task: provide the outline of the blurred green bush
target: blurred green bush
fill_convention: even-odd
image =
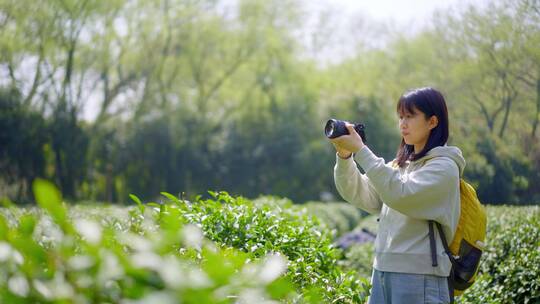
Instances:
[[[9,206],[0,213],[0,303],[179,303],[329,303],[363,303],[368,295],[369,283],[352,271],[343,272],[337,263],[338,251],[332,246],[329,232],[323,229],[301,208],[296,208],[287,200],[261,200],[256,203],[240,197],[234,198],[223,192],[212,194],[214,199],[189,201],[180,200],[166,192],[164,202],[143,204],[137,197],[131,196],[138,206],[125,209],[81,206],[67,210],[59,193],[50,183],[38,181],[34,188],[39,208],[23,209]]]

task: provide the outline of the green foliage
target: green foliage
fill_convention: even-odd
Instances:
[[[236,248],[248,253],[251,258],[259,258],[272,252],[277,252],[285,256],[289,260],[287,276],[299,290],[313,290],[322,295],[325,302],[337,300],[342,303],[362,302],[367,295],[367,281],[357,278],[353,272],[344,273],[337,266],[338,252],[333,248],[329,234],[315,225],[307,214],[301,212],[288,201],[277,202],[273,201],[266,202],[259,200],[257,204],[242,198],[234,198],[223,192],[213,193],[214,199],[205,200],[190,204],[180,203],[181,207],[185,208],[184,215],[188,222],[200,225],[206,237],[219,243]]]
[[[485,162],[478,162],[471,168],[466,171],[466,177],[472,180],[476,181],[479,198],[484,202],[494,204],[511,203],[518,203],[520,199],[515,195],[520,190],[528,188],[528,185],[522,183],[523,177],[528,176],[533,177],[534,173],[531,170],[529,162],[525,159],[512,154],[513,151],[502,142],[493,137],[486,134],[485,138],[477,142],[477,149],[478,157],[485,159]]]
[[[17,198],[21,201],[29,201],[31,192],[31,183],[34,178],[41,176],[45,173],[46,160],[44,150],[48,135],[45,126],[45,121],[40,114],[28,109],[23,106],[20,94],[17,89],[0,89],[0,190],[6,184],[15,186],[15,190],[2,189],[0,196],[7,196],[13,199]]]
[[[336,254],[325,231],[316,226],[312,219],[288,202],[272,200],[255,203],[240,197],[234,198],[222,192],[213,194],[213,199],[189,202],[164,193],[168,202],[142,204],[136,196],[131,197],[140,205],[127,209],[87,206],[78,206],[67,210],[57,189],[48,182],[39,179],[33,186],[40,208],[24,209],[11,208],[0,211],[0,299],[1,303],[130,303],[141,302],[166,303],[258,303],[276,301],[284,303],[363,303],[367,295],[368,281],[356,278],[353,272],[344,273],[336,264]]]
[[[87,156],[87,152],[89,141],[89,135],[87,132],[77,120],[75,111],[69,108],[59,107],[55,111],[52,117],[48,121],[48,128],[52,153],[54,154],[54,174],[58,181],[60,189],[65,196],[72,199],[77,197],[77,191],[86,176]]]
[[[348,269],[356,271],[362,276],[366,278],[371,278],[373,269],[372,267],[373,263],[374,255],[374,247],[373,243],[366,243],[354,245],[349,248],[345,250],[343,259],[340,260],[339,263],[344,269]]]
[[[503,206],[496,208],[488,208],[488,238],[485,252],[482,258],[479,280],[461,297],[461,303],[537,303],[540,299],[540,283],[538,279],[540,272],[540,209],[536,207],[524,207],[520,208]]]
[[[537,0],[495,0],[480,6],[462,4],[435,14],[428,25],[411,35],[399,29],[387,31],[371,20],[355,20],[361,25],[347,36],[350,55],[322,64],[306,56],[325,44],[339,51],[342,44],[335,41],[333,18],[343,18],[330,12],[311,17],[302,1],[243,0],[230,7],[224,0],[182,1],[115,0],[111,1],[60,1],[0,0],[0,81],[2,85],[0,115],[0,186],[3,194],[16,201],[29,201],[31,181],[37,177],[53,178],[67,198],[125,202],[129,193],[136,193],[144,199],[155,199],[163,189],[172,193],[205,193],[207,189],[220,189],[254,198],[261,194],[286,196],[298,202],[317,200],[323,191],[336,194],[331,175],[335,152],[322,133],[325,121],[331,117],[366,123],[369,147],[388,161],[393,158],[400,139],[395,120],[395,104],[401,94],[411,87],[433,86],[441,90],[447,98],[451,130],[450,143],[463,149],[468,166],[464,174],[476,185],[482,200],[491,203],[540,202],[540,67],[540,8]],[[302,30],[313,21],[322,27],[311,39]],[[312,40],[314,49],[305,45]]]
[[[346,233],[351,231],[358,226],[362,218],[362,211],[356,207],[348,203],[334,202],[308,202],[302,205],[306,208],[308,213],[313,215],[332,232],[333,238],[336,238]]]
[[[486,246],[483,254],[477,281],[463,295],[456,298],[456,303],[538,303],[540,299],[540,284],[538,280],[540,273],[540,208],[536,206],[523,207],[509,206],[487,206],[488,226]],[[344,252],[344,258],[338,262],[345,268],[356,270],[360,274],[367,277],[371,277],[371,266],[373,262],[373,244],[362,244],[350,248]],[[373,232],[376,227],[375,216],[369,216],[360,223],[359,227],[366,227]]]
[[[362,276],[366,278],[371,278],[373,268],[372,268],[374,256],[374,243],[364,243],[362,244],[356,244],[344,250],[342,256],[339,261],[339,263],[344,269],[357,271]],[[362,229],[366,229],[376,235],[378,228],[377,216],[371,215],[361,219],[353,231],[359,231]]]
[[[180,170],[186,169],[182,165],[178,166],[177,155],[174,146],[173,138],[171,137],[169,124],[164,119],[136,125],[131,135],[122,150],[124,159],[121,162],[121,166],[120,171],[124,173],[127,189],[141,189],[136,193],[145,199],[151,199],[157,196],[160,190],[172,191],[173,178],[179,175]],[[176,186],[183,190],[185,185],[180,184]]]

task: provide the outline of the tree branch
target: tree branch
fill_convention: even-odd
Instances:
[[[480,107],[480,110],[484,117],[486,121],[488,128],[491,131],[489,132],[493,132],[493,125],[494,123],[488,112],[487,108],[486,107],[477,95],[476,95],[473,90],[472,95],[473,99],[475,100]]]
[[[43,46],[40,46],[40,51],[38,61],[36,65],[36,70],[31,88],[28,94],[22,103],[26,106],[30,106],[31,101],[35,94],[37,90],[40,81],[41,73],[41,65],[44,59],[44,55]]]

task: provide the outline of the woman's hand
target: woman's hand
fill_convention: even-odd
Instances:
[[[336,149],[338,155],[342,158],[349,158],[352,154],[357,152],[365,146],[360,136],[356,131],[353,124],[347,123],[346,122],[346,126],[350,134],[341,136],[330,140]]]

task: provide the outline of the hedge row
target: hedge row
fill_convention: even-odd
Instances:
[[[0,303],[284,303],[363,303],[368,295],[369,283],[352,271],[344,272],[336,263],[339,254],[331,243],[330,232],[323,229],[306,213],[289,202],[272,199],[255,203],[243,198],[234,198],[225,193],[213,193],[214,199],[189,202],[164,193],[164,202],[143,204],[134,196],[139,206],[124,210],[113,208],[66,208],[57,190],[50,184],[39,180],[34,188],[40,208],[30,209],[9,208],[0,213]]]

